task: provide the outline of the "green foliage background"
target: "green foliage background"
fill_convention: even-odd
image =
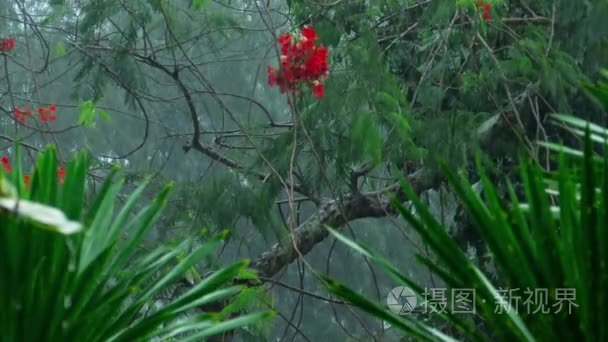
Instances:
[[[145,247],[174,246],[189,238],[202,241],[227,228],[232,233],[211,263],[217,266],[246,257],[255,259],[291,232],[287,222],[293,217],[298,225],[322,212],[331,201],[346,202],[356,193],[367,194],[394,186],[401,177],[420,170],[438,172],[437,161],[442,159],[450,168],[463,171],[474,184],[479,178],[471,156],[480,147],[498,167],[491,179],[516,175],[516,158],[521,150],[547,168],[554,166],[536,140],[560,141],[579,147],[580,139],[546,123],[549,113],[564,112],[605,125],[608,113],[586,97],[580,83],[597,80],[608,53],[608,2],[601,0],[492,0],[492,21],[483,22],[473,0],[364,0],[332,1],[277,0],[263,1],[233,0],[202,1],[130,0],[0,0],[0,35],[17,38],[17,51],[2,56],[0,74],[0,154],[14,156],[15,141],[24,143],[24,172],[29,172],[37,154],[48,143],[56,144],[59,162],[67,162],[69,154],[84,148],[91,154],[91,197],[98,193],[101,182],[118,163],[126,175],[122,197],[150,178],[150,190],[159,190],[169,181],[175,182],[174,194]],[[394,283],[357,254],[327,239],[321,242],[302,260],[294,262],[274,279],[291,287],[275,285],[261,301],[275,306],[283,316],[265,338],[306,339],[375,339],[395,337],[381,323],[345,306],[321,301],[304,293],[326,296],[322,283],[307,266],[355,284],[356,290],[381,300]],[[266,65],[277,66],[276,35],[296,31],[305,24],[315,27],[322,43],[330,48],[330,72],[323,101],[307,96],[295,102],[296,118],[285,97],[266,85]],[[428,269],[415,263],[413,252],[426,249],[401,218],[390,216],[349,221],[344,227],[350,237],[383,251],[411,276],[431,284]],[[451,191],[439,185],[421,195],[443,221],[461,246],[470,247],[477,261],[483,259],[484,248]],[[51,126],[16,126],[11,117],[13,106],[40,106],[58,103],[58,121]],[[292,177],[300,188],[291,214],[282,180]],[[289,173],[293,153],[294,173]]]

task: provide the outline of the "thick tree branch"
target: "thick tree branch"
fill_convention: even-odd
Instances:
[[[329,226],[338,228],[353,220],[370,217],[383,217],[395,212],[390,203],[390,196],[396,196],[406,201],[400,187],[396,185],[383,191],[367,194],[350,196],[340,202],[334,200],[296,229],[293,237],[288,237],[276,244],[269,250],[262,254],[252,262],[250,267],[256,270],[261,277],[272,277],[296,259],[299,253],[306,254],[312,250],[314,246],[325,239],[329,233],[325,227]],[[426,169],[422,169],[407,177],[414,191],[418,194],[439,184],[438,176]],[[298,250],[294,250],[294,239]]]

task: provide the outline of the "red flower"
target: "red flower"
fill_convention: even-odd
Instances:
[[[19,108],[15,107],[14,111],[15,117],[16,120],[22,123],[25,123],[25,119],[26,119],[22,112]]]
[[[323,98],[324,94],[324,84],[317,80],[315,80],[311,85],[311,89],[314,96],[319,99]]]
[[[314,41],[318,39],[318,37],[315,30],[312,28],[308,26],[304,26],[301,33],[303,37],[307,39],[307,40]]]
[[[62,167],[58,167],[57,172],[58,177],[60,185],[64,183],[64,179],[66,174],[65,169]]]
[[[57,117],[55,113],[57,106],[54,104],[52,104],[47,107],[42,107],[38,108],[38,113],[42,122],[44,123],[56,121]]]
[[[273,87],[273,86],[277,85],[278,79],[277,73],[277,69],[274,68],[270,66],[267,67],[268,78],[268,82],[269,86]]]
[[[4,172],[11,172],[12,170],[12,166],[10,165],[10,161],[9,157],[5,156],[4,155],[1,159],[1,161]]]
[[[301,34],[298,40],[294,42],[290,34],[283,34],[279,36],[277,43],[281,48],[280,65],[278,69],[271,67],[267,67],[268,75],[268,83],[270,87],[278,86],[281,93],[290,92],[295,92],[300,84],[316,84],[310,87],[314,95],[319,98],[323,97],[324,89],[320,79],[327,76],[328,68],[328,60],[329,54],[327,48],[315,45],[315,41],[319,39],[315,30],[305,25],[301,30]]]
[[[29,174],[25,174],[23,177],[24,184],[26,189],[29,189],[29,187],[31,183],[31,176]]]
[[[12,38],[8,37],[3,39],[0,41],[0,51],[3,52],[8,52],[12,50],[16,47],[16,41]]]
[[[288,53],[290,45],[291,45],[291,35],[288,33],[283,33],[285,34],[281,34],[278,38],[278,44],[281,48],[281,54],[285,55]]]
[[[314,41],[318,40],[318,37],[315,30],[313,28],[306,26],[305,25],[302,29],[301,33],[300,42],[304,50],[308,50],[312,48],[314,45]]]
[[[483,3],[482,8],[482,16],[485,21],[488,22],[491,20],[491,16],[492,4],[488,3]]]
[[[327,60],[328,58],[328,50],[324,47],[319,47],[313,51],[308,59],[305,63],[306,73],[311,77],[318,77],[323,76],[328,70]]]
[[[27,118],[31,116],[32,114],[31,110],[28,108],[22,109],[18,107],[15,107],[14,109],[15,119],[23,124],[25,124]]]

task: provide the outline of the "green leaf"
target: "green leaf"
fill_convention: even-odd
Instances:
[[[398,316],[379,306],[366,299],[366,298],[345,286],[327,277],[321,276],[324,282],[329,291],[342,298],[349,301],[353,305],[394,326],[415,337],[428,341],[458,341],[437,330],[406,316]]]
[[[54,52],[55,56],[60,57],[62,57],[66,55],[66,49],[63,43],[56,43],[54,46]]]
[[[184,342],[191,342],[200,341],[210,336],[217,335],[225,332],[231,330],[251,325],[262,320],[270,319],[276,315],[273,311],[266,311],[268,312],[263,312],[245,315],[240,317],[229,320],[216,324],[209,328],[202,331],[202,332],[194,334],[185,339],[184,338]]]
[[[98,108],[97,110],[96,108],[96,112],[100,118],[102,120],[106,122],[111,122],[111,118],[109,114],[104,110]]]
[[[104,121],[109,122],[111,121],[111,117],[106,111],[96,108],[93,102],[89,100],[81,103],[80,107],[81,113],[78,120],[78,124],[84,125],[86,127],[93,127],[95,122],[96,117],[98,117]]]
[[[351,152],[354,160],[361,161],[367,161],[364,159],[370,159],[376,164],[381,161],[382,147],[383,140],[373,117],[373,113],[369,112],[361,112],[358,116],[353,126],[351,134]]]

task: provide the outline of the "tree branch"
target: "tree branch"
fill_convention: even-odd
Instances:
[[[298,251],[302,254],[306,254],[327,237],[329,233],[325,227],[329,226],[338,228],[353,220],[370,217],[384,217],[395,212],[389,200],[392,195],[406,201],[406,199],[399,185],[395,185],[380,192],[348,196],[341,204],[336,200],[329,203],[295,230],[293,236],[288,237],[276,244],[269,250],[263,253],[253,261],[250,267],[256,270],[261,277],[272,277],[295,260],[299,256]],[[422,169],[410,175],[408,179],[414,191],[418,194],[437,185],[440,180],[434,173],[426,169]],[[297,251],[293,248],[294,243],[293,238],[299,250]]]

